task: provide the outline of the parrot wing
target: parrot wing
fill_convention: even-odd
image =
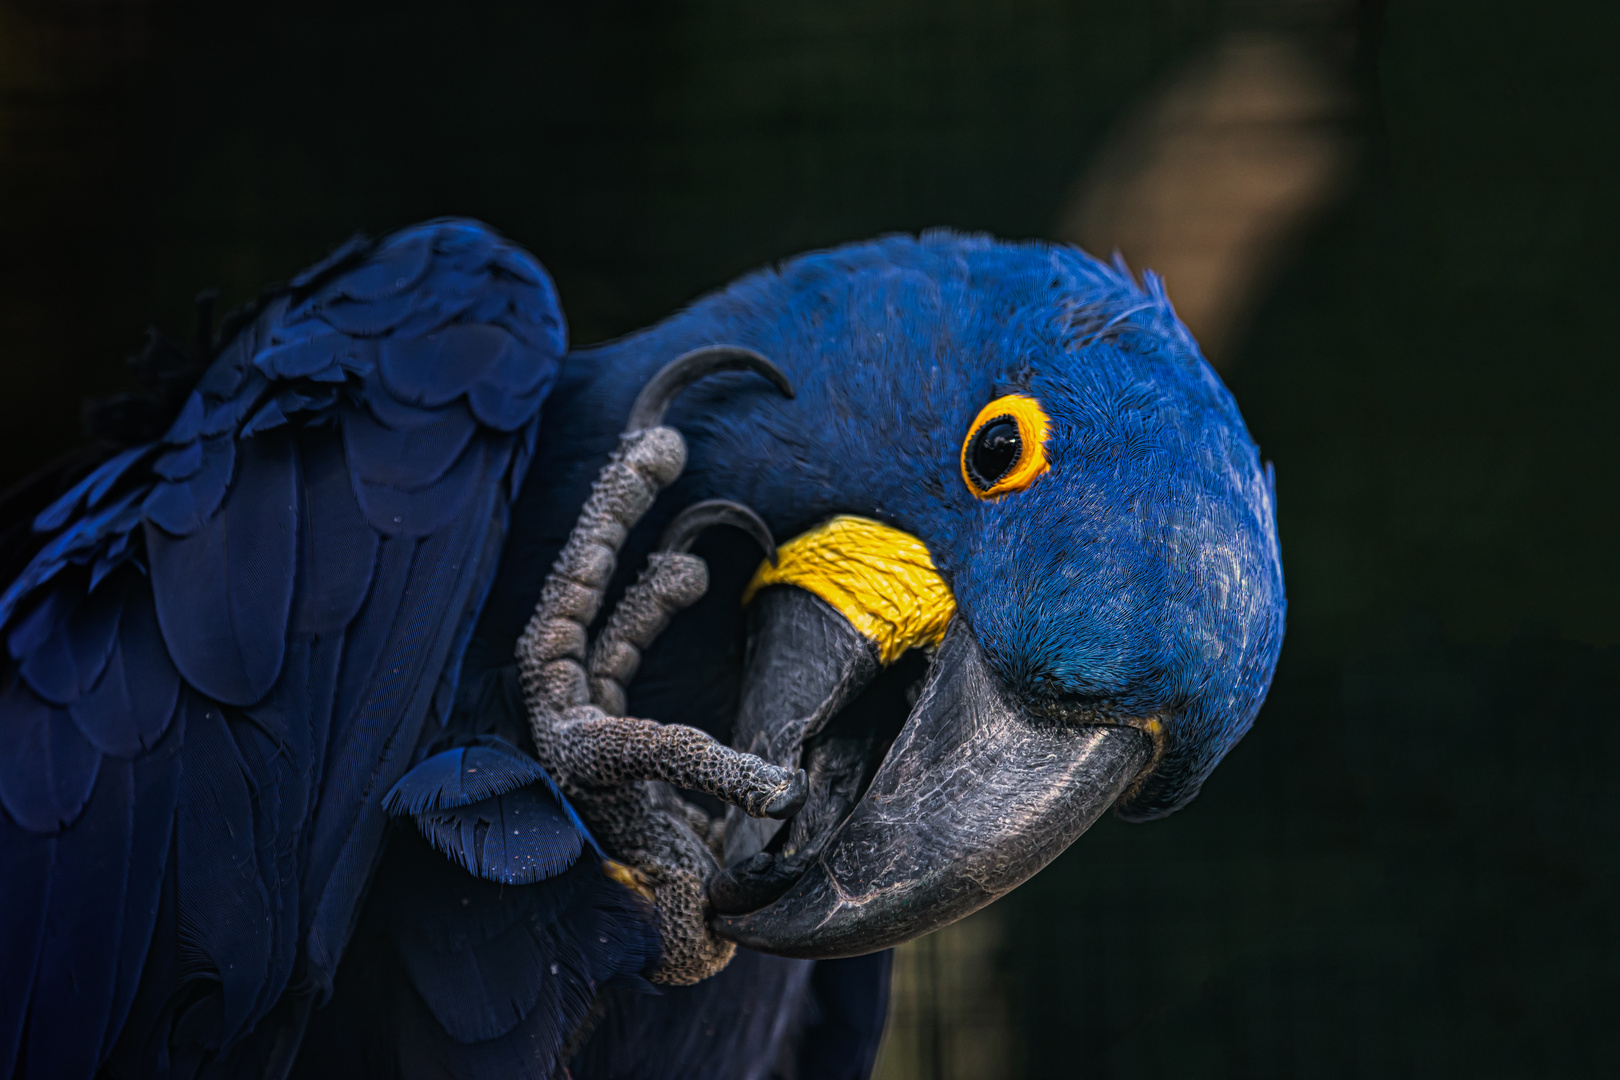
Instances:
[[[87,1078],[112,1056],[131,1072],[197,1072],[274,1028],[273,1009],[294,1029],[331,984],[385,836],[383,796],[413,762],[428,717],[449,718],[459,661],[498,561],[510,505],[533,453],[540,412],[565,347],[565,329],[552,284],[531,257],[472,222],[436,221],[374,243],[355,240],[266,299],[227,342],[163,439],[109,458],[33,520],[36,551],[0,599],[0,860],[0,1074]]]
[[[600,992],[655,993],[640,973],[658,962],[659,940],[648,902],[602,873],[598,859],[582,857],[548,880],[518,885],[471,874],[435,849],[438,845],[411,828],[395,831],[339,973],[331,1003],[312,1014],[291,1080],[344,1080],[365,1076],[420,1080],[472,1080],[491,1076],[546,1080],[563,1073],[575,1034],[588,1025]]]

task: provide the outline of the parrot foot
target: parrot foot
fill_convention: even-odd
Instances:
[[[802,807],[809,791],[805,770],[790,770],[766,762],[757,756],[728,748],[704,732],[691,727],[608,715],[596,705],[573,708],[554,725],[559,771],[584,788],[615,787],[640,781],[660,781],[682,788],[704,792],[736,806],[752,817],[789,818]]]
[[[625,688],[638,669],[642,652],[679,612],[706,593],[709,573],[702,559],[686,552],[700,530],[712,524],[731,524],[748,530],[774,556],[769,530],[749,508],[721,500],[696,504],[677,516],[635,584],[629,588],[593,644],[586,630],[598,614],[624,540],[658,496],[683,470],[687,453],[680,433],[660,423],[669,403],[686,385],[715,370],[759,371],[791,396],[785,379],[766,359],[746,350],[719,347],[691,352],[670,363],[647,384],[632,410],[630,428],[604,467],[542,589],[540,602],[515,650],[537,755],[608,850],[651,881],[664,948],[652,981],[687,985],[719,972],[729,961],[735,948],[708,928],[711,911],[705,883],[718,869],[703,811],[681,800],[671,785],[709,793],[755,817],[791,818],[808,798],[806,775],[729,748],[698,729],[627,717]]]

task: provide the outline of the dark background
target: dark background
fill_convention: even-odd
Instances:
[[[1291,4],[1151,0],[628,4],[71,2],[0,2],[0,487],[78,442],[80,400],[116,389],[147,322],[189,338],[194,293],[217,284],[226,308],[317,258],[347,235],[452,212],[484,218],[537,253],[555,274],[578,343],[631,331],[757,264],[817,245],[942,224],[1018,237],[1053,235],[1077,177],[1130,106],[1218,35],[1249,25],[1288,28],[1335,65],[1357,103],[1348,125],[1360,148],[1344,194],[1294,244],[1221,364],[1265,454],[1275,461],[1291,604],[1288,638],[1272,695],[1253,731],[1183,814],[1145,827],[1107,821],[1006,902],[999,980],[1011,1029],[1006,1074],[1036,1077],[1585,1076],[1615,1067],[1618,674],[1616,670],[1617,288],[1617,10],[1608,3]]]

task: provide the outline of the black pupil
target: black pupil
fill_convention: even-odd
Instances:
[[[1021,440],[1017,424],[1012,418],[1003,416],[993,419],[981,426],[975,435],[968,454],[968,465],[973,478],[981,489],[989,489],[1012,469],[1019,459],[1021,448]]]

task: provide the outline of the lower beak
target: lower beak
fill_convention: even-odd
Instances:
[[[1148,762],[1153,748],[1147,735],[1133,727],[1112,724],[1074,725],[1042,719],[1021,706],[993,675],[973,634],[961,616],[951,618],[914,706],[879,765],[883,737],[853,729],[840,714],[877,670],[877,652],[841,615],[800,589],[772,589],[780,615],[757,627],[738,735],[772,760],[802,757],[813,783],[810,803],[781,835],[766,827],[728,838],[728,867],[710,885],[717,933],[759,951],[797,957],[825,958],[857,955],[893,946],[962,918],[1021,884],[1057,856],[1114,803]]]

